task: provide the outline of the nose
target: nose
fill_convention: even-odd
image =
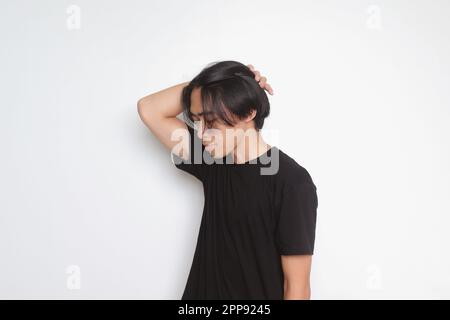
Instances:
[[[200,139],[205,146],[211,142],[212,137],[209,131],[210,130],[204,127],[206,126],[201,125],[198,127],[197,134],[198,138]]]
[[[199,138],[205,146],[210,142],[210,138],[207,132],[204,132],[208,130],[203,130],[203,128],[200,128],[202,129],[198,131],[198,136]]]
[[[197,129],[197,135],[199,139],[203,140],[203,132],[204,134],[203,126],[201,121],[197,121],[195,122],[195,126]]]

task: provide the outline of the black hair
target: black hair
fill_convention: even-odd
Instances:
[[[260,130],[263,126],[265,118],[270,114],[270,106],[267,95],[264,90],[255,79],[254,73],[245,65],[239,62],[233,61],[221,61],[211,63],[207,66],[183,88],[181,96],[184,118],[189,125],[193,126],[192,114],[190,110],[190,100],[192,92],[194,88],[201,88],[201,94],[203,115],[206,125],[210,128],[213,121],[218,118],[228,125],[232,127],[236,123],[230,113],[239,119],[242,119],[251,114],[252,110],[256,110],[256,114],[253,119],[256,130]]]

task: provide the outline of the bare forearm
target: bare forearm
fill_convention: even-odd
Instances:
[[[284,300],[310,300],[311,296],[311,290],[309,285],[308,284],[304,285],[299,285],[291,284],[287,282],[285,285],[284,290]]]
[[[189,82],[185,82],[178,84],[148,95],[138,100],[138,110],[140,115],[142,119],[151,118],[166,118],[175,117],[182,112],[181,96],[182,90]]]
[[[174,148],[179,144],[179,133],[175,134],[180,129],[187,131],[185,122],[177,117],[182,111],[182,103],[181,96],[183,88],[189,83],[185,82],[167,88],[157,92],[148,95],[138,100],[137,106],[138,112],[141,119],[151,132],[172,152],[180,156],[185,155],[185,153],[181,151],[189,149],[189,142],[183,142],[182,148],[175,152]]]

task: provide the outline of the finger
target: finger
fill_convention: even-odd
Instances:
[[[265,81],[261,81],[257,84],[261,85],[259,86],[264,89],[266,85],[266,81],[264,80]]]
[[[273,95],[273,90],[271,86],[270,87],[270,83],[269,85],[267,82],[265,87],[270,94]]]
[[[255,70],[254,72],[255,76],[255,80],[258,81],[259,81],[261,77],[260,72]]]
[[[262,87],[260,88],[264,88],[264,87],[266,84],[267,78],[263,76],[263,77],[260,78],[259,85]]]
[[[253,65],[250,64],[246,66],[252,71],[256,70],[255,69]]]

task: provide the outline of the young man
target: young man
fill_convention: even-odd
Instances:
[[[191,174],[202,182],[205,198],[203,213],[193,261],[182,299],[310,299],[310,272],[315,239],[316,217],[318,203],[316,187],[308,171],[277,147],[266,144],[260,133],[270,108],[265,90],[273,94],[272,88],[252,65],[247,66],[235,61],[222,61],[205,67],[192,81],[179,84],[149,95],[138,101],[138,110],[140,117],[153,134],[171,151],[176,167]],[[183,112],[185,122],[175,117]]]

